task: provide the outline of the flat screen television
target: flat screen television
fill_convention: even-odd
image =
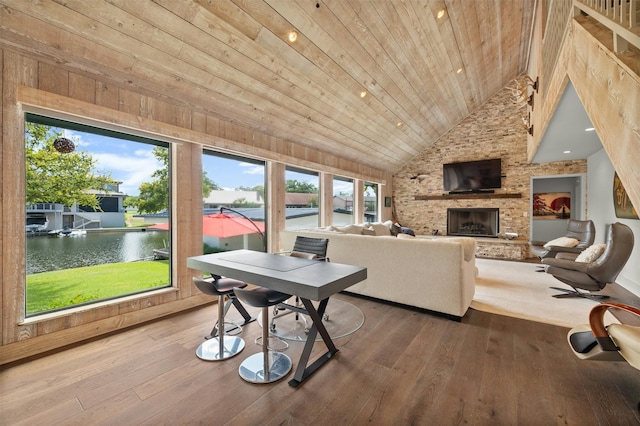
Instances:
[[[492,192],[494,189],[501,188],[501,158],[484,160],[461,162],[443,164],[443,176],[444,190],[453,193],[484,192]]]

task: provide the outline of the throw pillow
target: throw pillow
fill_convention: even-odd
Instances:
[[[407,234],[413,236],[415,236],[415,232],[411,229],[407,227],[401,227],[401,231],[403,234]]]
[[[578,245],[579,241],[578,239],[567,237],[561,237],[550,241],[545,244],[544,243],[544,247],[548,249],[552,246],[567,247],[574,247]]]
[[[580,253],[575,260],[575,262],[589,263],[593,262],[599,258],[603,253],[606,247],[606,244],[596,244],[591,246],[590,246]]]
[[[398,240],[399,239],[412,239],[416,237],[413,235],[402,233],[401,233],[397,235]]]

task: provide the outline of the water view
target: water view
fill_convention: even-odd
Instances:
[[[134,232],[115,231],[111,232],[88,232],[85,236],[71,237],[27,237],[26,242],[26,252],[27,274],[33,274],[42,272],[111,263],[136,261],[153,258],[153,250],[168,246],[168,232],[161,231],[145,232],[134,231]]]

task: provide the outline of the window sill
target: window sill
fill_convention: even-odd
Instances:
[[[129,301],[137,300],[150,297],[150,296],[179,291],[177,287],[167,287],[160,289],[137,294],[103,301],[54,312],[41,314],[26,318],[17,324],[20,325],[28,325],[65,317],[73,315],[76,315],[107,306],[125,303]]]

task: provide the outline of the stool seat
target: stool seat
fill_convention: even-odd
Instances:
[[[234,292],[237,298],[248,305],[262,308],[263,321],[262,340],[262,352],[252,355],[244,360],[239,367],[239,375],[246,381],[253,383],[269,383],[274,382],[283,378],[291,371],[292,363],[290,357],[282,353],[269,350],[268,341],[269,335],[268,308],[283,302],[292,297],[287,294],[261,287],[252,290],[248,290],[243,288],[235,288]]]
[[[238,287],[234,291],[236,295],[240,300],[253,307],[269,307],[284,302],[292,296],[287,294],[261,287],[256,288],[252,290],[242,290],[242,287]]]
[[[202,279],[194,278],[193,280],[195,285],[202,293],[214,296],[227,295],[233,294],[234,287],[240,288],[244,288],[248,285],[241,281],[230,278],[215,276],[211,279]]]
[[[236,355],[244,349],[245,343],[243,339],[235,336],[224,336],[227,331],[238,330],[242,330],[241,325],[233,324],[229,324],[231,327],[227,330],[224,319],[232,303],[243,317],[245,325],[254,320],[236,297],[233,288],[247,287],[247,283],[237,280],[214,275],[209,279],[192,278],[195,285],[202,293],[209,295],[218,297],[218,317],[209,336],[205,336],[206,341],[200,344],[196,350],[196,354],[198,358],[209,361],[217,361],[226,359]],[[226,296],[227,304],[223,303]]]

